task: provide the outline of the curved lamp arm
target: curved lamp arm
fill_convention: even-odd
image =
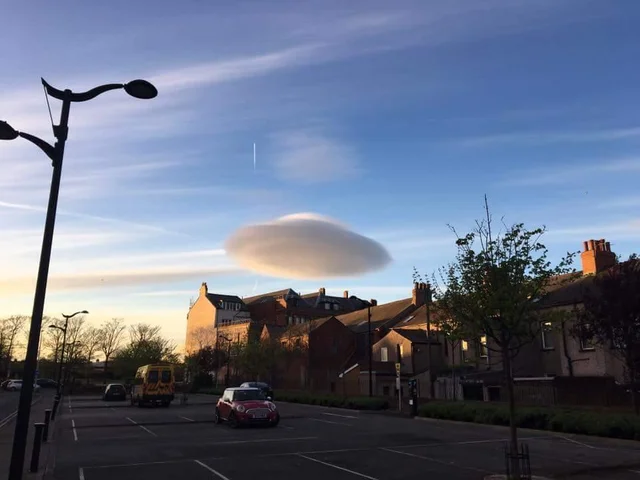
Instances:
[[[79,93],[75,93],[68,90],[63,91],[55,88],[49,84],[42,78],[41,79],[42,83],[46,90],[48,95],[59,100],[63,100],[67,98],[72,102],[82,102],[90,100],[107,91],[124,88],[124,84],[108,84],[96,87],[88,91]]]
[[[47,142],[33,135],[26,133],[22,132],[18,132],[19,136],[29,141],[37,146],[51,159],[53,163],[55,163],[56,151],[54,147]]]

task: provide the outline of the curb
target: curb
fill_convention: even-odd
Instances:
[[[602,442],[617,443],[621,445],[633,446],[637,448],[639,444],[637,440],[622,439],[611,437],[593,436],[554,431],[550,430],[535,429],[522,427],[518,427],[518,431],[531,432],[546,434],[546,436],[553,436],[562,439],[570,438],[575,438],[587,440],[597,440]],[[472,426],[478,426],[500,431],[508,430],[510,426],[495,425],[480,423],[442,419],[438,419],[430,417],[414,417],[414,420],[437,423],[445,423]],[[604,448],[602,447],[588,446],[591,448]]]

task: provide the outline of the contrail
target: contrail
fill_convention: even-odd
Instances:
[[[253,161],[254,173],[256,170],[256,144],[254,141],[253,146]]]

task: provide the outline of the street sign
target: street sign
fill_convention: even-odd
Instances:
[[[396,375],[399,376],[400,376],[401,368],[401,363],[395,363]]]

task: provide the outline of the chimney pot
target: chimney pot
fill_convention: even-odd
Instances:
[[[616,261],[615,253],[611,252],[610,242],[608,242],[604,239],[594,240],[592,239],[587,242],[589,248],[581,254],[583,276],[584,275],[595,274],[608,269],[615,265]]]
[[[321,295],[325,295],[326,291],[325,287],[321,287],[319,290],[319,292]]]
[[[377,300],[375,299],[371,299],[370,302],[371,306],[377,306]]]
[[[595,250],[595,240],[591,239],[588,241],[589,249],[590,251]]]
[[[609,252],[611,251],[610,242],[606,242],[605,245],[605,249],[608,253]]]
[[[200,295],[207,295],[208,291],[208,287],[206,282],[202,282],[200,289]]]
[[[589,250],[589,246],[588,241],[584,241],[583,244],[583,251],[585,252]]]
[[[349,298],[349,291],[347,290],[345,290],[343,294],[343,298]]]

